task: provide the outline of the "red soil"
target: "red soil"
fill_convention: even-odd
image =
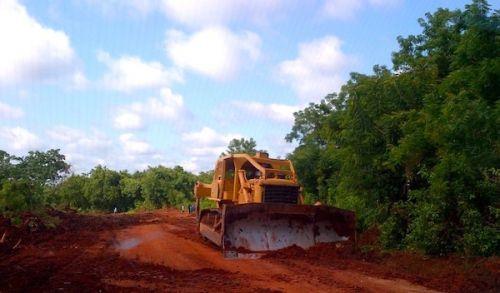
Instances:
[[[106,215],[80,215],[73,212],[49,212],[60,217],[61,222],[56,229],[49,229],[33,215],[25,214],[23,228],[14,228],[7,220],[0,218],[0,239],[6,230],[4,242],[0,244],[0,291],[52,291],[60,289],[72,291],[173,291],[208,292],[249,291],[336,292],[368,291],[373,292],[427,292],[431,289],[452,292],[493,292],[499,289],[500,262],[498,258],[486,258],[464,259],[454,256],[439,258],[426,258],[417,254],[405,253],[383,253],[377,250],[366,251],[366,247],[376,247],[377,232],[373,230],[359,239],[357,251],[349,245],[323,244],[307,250],[293,247],[270,253],[260,259],[225,259],[217,248],[204,241],[197,235],[194,217],[169,210],[149,213]],[[13,247],[20,240],[19,246]]]

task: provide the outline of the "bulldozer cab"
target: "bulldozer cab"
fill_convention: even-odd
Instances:
[[[230,158],[226,158],[218,161],[214,174],[213,183],[217,185],[216,188],[211,189],[213,190],[212,197],[221,200],[230,200],[234,197],[235,175],[235,168],[234,161]]]
[[[213,179],[213,186],[211,194],[212,198],[219,201],[231,201],[235,203],[243,203],[262,202],[262,187],[265,185],[283,185],[288,186],[297,184],[292,164],[289,160],[273,159],[269,159],[266,153],[257,153],[256,157],[245,154],[241,154],[225,156],[219,159],[216,166]]]

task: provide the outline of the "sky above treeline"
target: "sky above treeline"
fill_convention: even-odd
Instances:
[[[293,124],[293,113],[339,89],[352,72],[370,73],[374,64],[391,65],[391,52],[398,49],[397,36],[420,33],[417,18],[440,7],[463,8],[468,1],[442,0],[329,0],[306,1],[292,0],[68,0],[36,1],[0,0],[0,149],[16,155],[24,155],[30,150],[61,149],[75,172],[86,172],[99,163],[114,169],[142,170],[149,165],[181,166],[192,172],[209,170],[232,138],[255,138],[259,149],[269,150],[271,156],[282,157],[293,150],[294,146],[283,139]],[[490,1],[495,10],[495,1]]]

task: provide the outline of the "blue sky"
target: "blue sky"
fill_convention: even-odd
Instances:
[[[150,0],[63,0],[41,1],[0,0],[0,148],[18,156],[35,149],[61,148],[76,172],[87,171],[97,164],[103,164],[115,169],[136,170],[159,164],[170,166],[178,164],[193,172],[210,169],[231,138],[239,137],[255,137],[259,148],[268,150],[272,156],[284,156],[295,147],[283,140],[294,122],[292,113],[338,89],[352,71],[369,73],[374,64],[390,65],[391,52],[397,50],[396,36],[420,33],[417,18],[439,7],[462,8],[468,1],[436,0],[413,1],[405,0],[320,0],[316,1],[280,0],[200,0],[196,1]],[[491,2],[496,10],[499,3]]]

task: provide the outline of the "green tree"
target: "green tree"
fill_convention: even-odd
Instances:
[[[83,175],[75,175],[73,174],[62,181],[55,189],[55,193],[58,197],[57,200],[58,204],[69,207],[77,209],[87,210],[91,207],[89,200],[85,195],[85,185],[89,183],[89,178]]]
[[[184,171],[182,167],[178,166],[171,168],[160,166],[156,167],[150,167],[144,173],[141,179],[141,184],[143,188],[143,194],[145,206],[148,207],[160,208],[166,206],[173,206],[184,203],[192,200],[192,192],[196,179],[194,175]]]
[[[47,198],[45,191],[48,190],[49,186],[54,186],[68,171],[70,166],[65,161],[65,157],[59,153],[59,150],[52,150],[45,152],[29,152],[27,156],[23,157],[18,157],[10,155],[4,151],[0,151],[0,213],[10,217],[15,216],[18,212],[37,209],[46,203],[53,203],[53,198]]]
[[[59,149],[51,149],[45,152],[35,151],[30,151],[27,156],[23,157],[18,164],[15,165],[15,177],[22,178],[35,181],[41,184],[52,184],[56,182],[69,172],[70,165],[65,162],[65,156],[61,154]]]
[[[136,204],[144,201],[143,194],[143,188],[141,184],[140,178],[133,177],[129,176],[123,176],[122,174],[122,178],[120,181],[120,186],[122,197],[126,199],[127,205],[130,209],[131,208],[137,205]]]
[[[0,214],[1,214],[7,217],[16,217],[20,212],[32,210],[39,207],[41,203],[41,187],[25,179],[14,179],[12,180],[7,180],[2,183],[0,190]]]
[[[214,173],[214,171],[212,170],[208,171],[203,171],[199,173],[196,179],[198,181],[205,183],[211,183],[213,179]]]
[[[500,162],[498,154],[499,97],[500,93],[498,82],[500,78],[500,24],[497,12],[491,15],[487,2],[476,0],[463,11],[449,11],[443,8],[419,21],[424,29],[423,35],[400,40],[402,51],[395,55],[395,67],[411,71],[422,71],[425,64],[437,74],[436,89],[424,97],[425,104],[421,111],[412,116],[403,130],[405,137],[393,151],[395,161],[410,171],[409,175],[425,183],[410,187],[411,207],[409,233],[406,239],[408,245],[434,253],[461,250],[472,253],[487,254],[498,252],[499,247],[498,224],[498,181],[493,174]]]
[[[256,148],[257,145],[255,140],[252,137],[248,140],[244,138],[236,139],[237,138],[230,140],[228,147],[226,151],[222,153],[222,156],[228,154],[245,153],[251,155],[255,155],[257,151]]]
[[[161,166],[151,167],[144,171],[138,171],[133,174],[123,171],[118,172],[99,165],[94,168],[87,174],[65,176],[69,168],[63,155],[59,154],[59,150],[50,150],[46,152],[33,151],[24,157],[12,156],[0,150],[0,213],[12,217],[23,211],[36,209],[45,204],[72,208],[82,210],[97,210],[111,212],[115,207],[120,211],[127,211],[137,207],[158,208],[186,204],[193,200],[192,192],[197,176],[186,171],[180,166],[169,168]]]
[[[120,174],[117,172],[106,168],[99,165],[90,171],[88,180],[84,186],[84,194],[90,205],[91,209],[110,211],[116,207],[121,211],[127,210],[127,202],[122,197],[120,187]]]
[[[454,251],[488,255],[499,251],[500,238],[498,234],[499,200],[498,167],[500,162],[498,152],[500,56],[499,19],[498,12],[491,12],[486,1],[475,0],[462,11],[441,9],[419,21],[424,31],[418,35],[398,38],[401,49],[393,54],[393,70],[375,65],[373,75],[354,73],[338,94],[329,95],[322,101],[296,113],[294,126],[286,138],[289,142],[295,140],[300,144],[289,157],[293,160],[307,197],[357,211],[359,229],[375,224],[379,224],[382,231],[381,239],[386,246],[395,248],[408,247],[422,250],[428,253],[443,253]]]
[[[13,156],[2,150],[0,150],[0,181],[15,177],[14,176],[14,170],[15,166],[21,159],[21,158],[14,156]]]

